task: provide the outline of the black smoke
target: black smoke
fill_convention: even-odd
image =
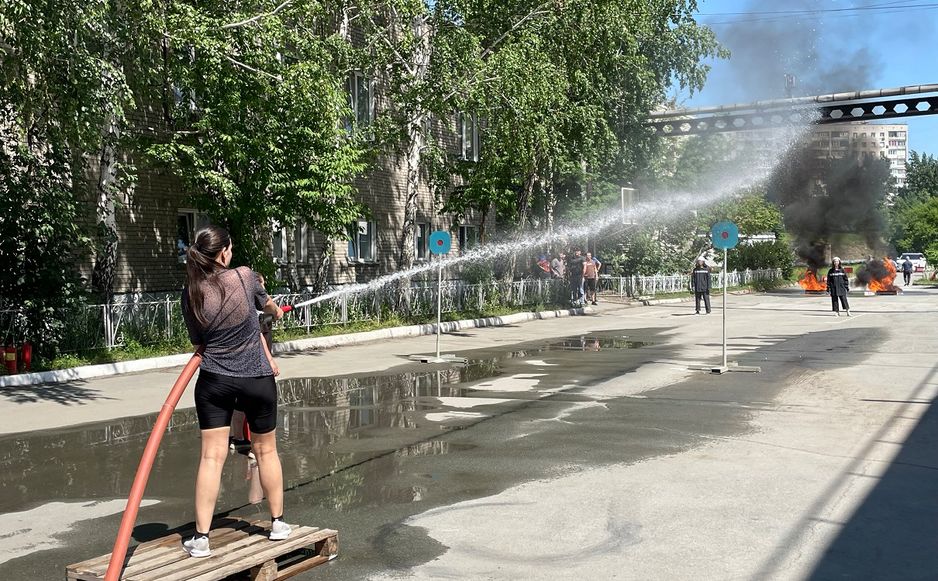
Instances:
[[[790,0],[781,4],[752,0],[740,14],[735,16],[712,16],[701,21],[714,29],[721,44],[731,52],[725,79],[718,79],[727,86],[718,92],[736,97],[726,102],[740,102],[785,97],[785,74],[795,75],[796,83],[792,96],[814,95],[875,88],[874,81],[884,66],[879,33],[883,23],[874,12],[830,13],[816,12],[819,7],[840,7],[839,4],[820,3],[815,0]],[[786,14],[765,14],[783,7]]]
[[[883,211],[885,197],[890,178],[889,164],[888,160],[872,157],[858,159],[851,157],[840,159],[819,158],[816,151],[811,149],[808,143],[799,143],[792,147],[776,167],[767,184],[767,197],[779,205],[783,213],[787,230],[794,238],[795,252],[815,271],[826,263],[825,250],[833,235],[845,233],[861,234],[867,246],[877,252],[884,251],[883,234],[885,223]]]

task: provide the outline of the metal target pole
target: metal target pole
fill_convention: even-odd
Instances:
[[[436,359],[440,359],[441,327],[441,316],[442,294],[442,275],[443,265],[442,256],[438,256],[438,289],[437,312],[437,322],[436,345]]]
[[[727,291],[728,259],[728,249],[724,247],[723,280],[723,295],[722,332],[723,336],[722,347],[722,367],[727,369],[727,336],[726,332],[727,302]]]

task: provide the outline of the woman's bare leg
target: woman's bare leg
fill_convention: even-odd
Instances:
[[[201,430],[201,457],[196,482],[195,500],[196,526],[198,532],[208,533],[210,527],[220,486],[221,476],[225,461],[228,455],[228,446],[229,427]]]
[[[268,501],[272,517],[277,517],[283,515],[283,483],[282,468],[277,450],[276,435],[276,430],[262,434],[252,434],[252,446],[258,466],[261,484]]]

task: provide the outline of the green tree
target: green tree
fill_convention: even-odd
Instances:
[[[267,236],[272,223],[291,227],[298,219],[324,234],[327,244],[346,235],[345,226],[362,213],[351,180],[365,169],[363,134],[346,131],[345,122],[350,114],[345,83],[343,42],[338,30],[322,29],[319,24],[333,15],[318,2],[297,0],[268,11],[270,3],[258,0],[239,3],[237,15],[226,5],[177,0],[154,10],[148,24],[152,38],[170,38],[160,67],[150,67],[158,76],[151,85],[172,88],[174,97],[170,112],[170,125],[177,128],[168,139],[150,143],[149,152],[181,175],[193,191],[194,204],[230,230],[239,249],[237,256],[272,279],[274,272]]]
[[[702,209],[699,214],[702,225],[708,227],[717,221],[726,220],[734,222],[739,228],[741,236],[745,237],[763,234],[774,234],[779,238],[784,232],[782,213],[777,206],[767,201],[763,192],[758,189],[751,189],[740,193],[710,207]]]
[[[485,213],[494,207],[508,235],[521,235],[531,227],[551,228],[556,219],[594,217],[593,209],[618,205],[618,186],[649,160],[656,138],[641,126],[646,113],[665,101],[665,92],[673,85],[699,90],[707,70],[703,57],[720,54],[711,30],[698,27],[693,17],[694,2],[665,0],[637,5],[623,1],[576,0],[557,4],[545,3],[541,15],[506,33],[496,23],[504,22],[506,8],[485,3],[466,17],[467,26],[481,32],[484,46],[496,37],[502,44],[481,66],[480,75],[485,79],[464,96],[464,107],[482,121],[482,156],[478,163],[451,162],[461,187],[448,199],[447,208],[460,214],[473,210]]]
[[[87,189],[95,193],[97,238],[94,247],[94,280],[96,288],[106,294],[111,292],[117,240],[114,224],[115,199],[129,184],[125,170],[115,154],[115,148],[122,138],[126,109],[133,106],[123,64],[138,45],[135,22],[146,7],[138,3],[91,1],[10,0],[0,7],[0,106],[4,114],[7,143],[26,145],[28,151],[22,159],[31,158],[30,164],[47,155],[55,159],[56,171],[40,173],[51,181],[42,185],[50,191],[59,188],[64,181],[75,197],[84,201]]]
[[[896,202],[898,206],[907,205],[933,197],[938,196],[938,161],[935,156],[912,151],[906,166],[906,181],[903,187],[899,188]]]
[[[907,207],[894,218],[900,224],[896,231],[894,241],[895,246],[899,252],[922,252],[926,253],[928,261],[933,264],[938,263],[938,196],[933,196]]]
[[[777,240],[773,242],[761,242],[753,244],[742,244],[728,252],[729,268],[733,270],[777,268],[782,270],[782,276],[787,279],[791,276],[794,266],[794,255],[788,243],[782,240]]]
[[[889,210],[889,217],[891,236],[890,241],[899,252],[926,252],[929,261],[938,260],[938,216],[934,215],[935,201],[938,197],[938,160],[933,156],[920,154],[913,151],[907,164],[906,183],[904,187],[900,188],[894,204]]]

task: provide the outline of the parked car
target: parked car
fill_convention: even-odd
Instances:
[[[925,255],[921,253],[904,253],[897,258],[898,268],[901,272],[901,266],[905,261],[907,259],[912,262],[914,271],[917,272],[924,272],[927,265]]]

